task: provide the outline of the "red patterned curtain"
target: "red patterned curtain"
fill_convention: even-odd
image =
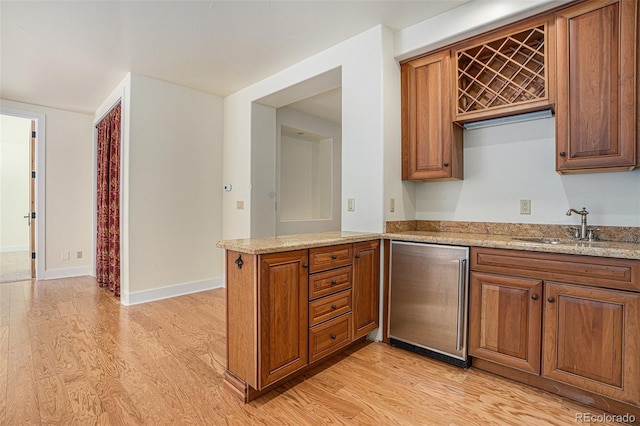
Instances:
[[[115,296],[120,296],[120,142],[121,104],[119,103],[96,125],[97,131],[97,221],[96,274],[98,285],[102,287],[106,287],[113,291]]]

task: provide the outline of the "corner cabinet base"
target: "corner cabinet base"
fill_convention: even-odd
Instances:
[[[474,357],[473,360],[473,368],[485,371],[522,383],[547,391],[588,406],[597,408],[616,415],[633,415],[636,419],[640,419],[640,407],[629,404],[594,393],[539,376],[505,366],[500,364]]]

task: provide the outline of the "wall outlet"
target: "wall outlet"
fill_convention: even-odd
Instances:
[[[355,210],[355,199],[351,198],[349,199],[348,200],[348,211],[350,212],[354,212]]]
[[[390,204],[389,211],[393,213],[394,211],[395,213],[395,199],[393,198],[390,199]]]
[[[76,259],[82,259],[83,257],[83,251],[77,251],[76,254]]]
[[[244,201],[240,200],[238,200],[237,203],[237,210],[244,210]]]
[[[68,251],[62,251],[61,254],[61,261],[68,261],[70,258],[70,252]]]
[[[531,214],[531,200],[520,200],[520,214],[523,215],[527,215]]]

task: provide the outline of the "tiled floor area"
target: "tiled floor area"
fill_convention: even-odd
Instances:
[[[18,252],[4,252],[0,253],[0,283],[28,280],[31,278],[31,261],[29,251],[20,251]]]

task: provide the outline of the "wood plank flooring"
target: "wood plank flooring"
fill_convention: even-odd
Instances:
[[[18,251],[16,252],[0,252],[0,283],[27,280],[31,279],[31,255],[29,251]]]
[[[245,405],[223,388],[222,377],[225,366],[225,290],[219,289],[125,308],[109,291],[98,288],[90,276],[71,279],[0,284],[0,425],[77,424],[124,425],[150,424],[155,425],[209,424],[214,425],[313,425],[330,424],[363,425],[574,425],[576,413],[602,413],[563,398],[473,369],[467,371],[380,343],[363,343],[274,391]]]

